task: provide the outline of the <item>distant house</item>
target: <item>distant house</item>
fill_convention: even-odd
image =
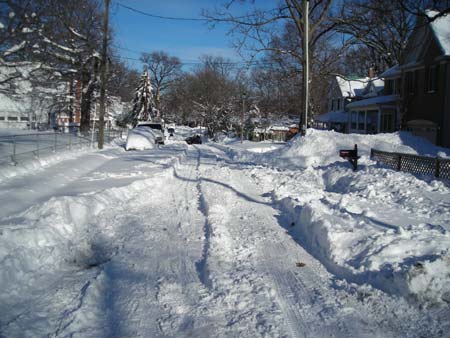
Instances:
[[[53,104],[53,100],[49,96],[44,93],[39,93],[39,95],[34,91],[30,81],[16,78],[1,86],[0,87],[0,128],[5,128],[26,129],[48,120],[47,112]],[[14,68],[0,67],[0,81],[16,76],[20,72]],[[22,75],[27,76],[33,67],[24,67],[20,71]],[[14,88],[13,91],[8,85]]]
[[[55,88],[47,88],[40,85],[35,85],[28,79],[19,78],[13,81],[14,90],[8,90],[7,86],[0,87],[0,128],[29,129],[54,128],[63,131],[69,131],[72,127],[77,128],[80,126],[81,114],[81,102],[82,90],[80,82],[75,82],[74,94],[72,102],[72,108],[69,112],[70,100],[71,96],[67,94],[71,91],[67,83],[61,83]],[[114,128],[117,116],[123,113],[127,106],[117,97],[109,96],[106,105],[106,114],[105,119],[107,128]],[[98,127],[99,113],[99,103],[95,102],[92,106],[91,121],[91,127],[94,123]],[[7,77],[13,69],[5,67],[0,67],[0,80]],[[20,73],[27,75],[27,69],[23,68]]]
[[[429,24],[426,17],[419,18],[415,28],[408,42],[403,63],[399,65],[402,77],[393,78],[393,89],[401,94],[403,103],[402,110],[402,127],[441,146],[450,147],[450,14],[438,18]],[[435,16],[437,12],[427,11],[429,17]]]
[[[341,76],[335,76],[332,81],[328,94],[328,112],[319,116],[315,120],[315,126],[321,129],[335,130],[341,132],[348,132],[350,127],[349,122],[350,119],[347,108],[348,104],[355,100],[360,100],[364,98],[374,96],[383,89],[383,81],[378,78],[368,77],[348,79]]]

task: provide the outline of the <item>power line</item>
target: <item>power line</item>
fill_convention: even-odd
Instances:
[[[226,61],[222,62],[213,62],[214,64],[229,65],[279,65],[281,64],[277,62],[267,61]],[[184,65],[199,65],[204,64],[204,62],[200,60],[184,60],[186,61],[181,60],[181,64]],[[128,60],[137,61],[143,63],[141,59],[130,57],[114,55],[113,54],[112,58]],[[297,64],[292,63],[294,64],[289,64],[292,66],[297,66]]]
[[[163,16],[150,13],[139,10],[125,5],[119,2],[116,2],[118,6],[125,8],[129,10],[149,17],[163,19],[167,20],[188,21],[195,21],[206,22],[210,21],[208,19],[200,18],[195,18],[179,17],[175,17]]]

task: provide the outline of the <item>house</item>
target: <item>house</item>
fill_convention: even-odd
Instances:
[[[400,100],[399,96],[385,91],[383,87],[380,86],[382,80],[378,78],[378,87],[381,87],[383,90],[368,88],[367,92],[363,97],[356,101],[349,103],[347,107],[349,114],[349,122],[348,129],[350,133],[360,133],[365,134],[386,133],[393,132],[398,129],[399,122]]]
[[[24,77],[16,79],[8,83],[12,88],[5,86],[7,85],[0,86],[0,128],[29,129],[39,129],[56,128],[62,131],[68,131],[72,128],[76,128],[80,126],[81,114],[81,102],[82,90],[80,82],[76,82],[72,91],[70,85],[63,82],[57,83],[55,87],[45,87],[41,84],[33,84],[31,78],[29,69],[35,71],[35,75],[40,75],[30,66],[20,68],[20,71]],[[128,107],[117,97],[109,96],[106,105],[106,114],[105,119],[107,128],[114,128],[116,119]],[[0,81],[8,76],[14,75],[15,69],[6,67],[0,67]],[[92,106],[91,125],[98,120],[99,102],[95,102]],[[73,95],[68,95],[68,93],[73,93]]]
[[[384,79],[384,90],[371,97],[364,97],[347,105],[350,114],[349,127],[349,132],[368,133],[375,133],[392,132],[396,130],[407,130],[418,136],[421,136],[440,146],[450,147],[450,14],[439,18],[429,23],[426,17],[419,17],[414,30],[408,41],[403,57],[403,62],[387,70],[379,76]],[[429,17],[435,16],[438,12],[432,11],[426,11]]]
[[[32,86],[31,81],[26,79],[33,70],[35,69],[31,66],[24,66],[20,71],[12,67],[0,67],[0,81],[12,78],[8,82],[4,83],[0,86],[0,128],[28,129],[39,125],[37,124],[45,123],[48,119],[47,112],[53,107],[53,101],[51,98],[51,93],[38,90]],[[19,74],[25,77],[25,79],[19,79]]]
[[[314,124],[316,128],[323,129],[334,130],[342,132],[349,132],[349,117],[347,108],[348,104],[355,100],[360,100],[364,98],[376,96],[383,88],[383,81],[378,78],[374,78],[373,74],[369,74],[369,77],[347,79],[342,76],[335,76],[331,82],[327,100],[328,102],[328,112],[317,117]]]
[[[398,66],[401,73],[400,77],[393,78],[393,89],[400,93],[402,98],[402,113],[401,120],[403,129],[409,130],[414,134],[425,137],[439,146],[450,147],[450,15],[440,16],[429,24],[426,17],[420,17],[408,42],[403,62]],[[433,11],[427,11],[427,16],[432,17],[439,13]]]

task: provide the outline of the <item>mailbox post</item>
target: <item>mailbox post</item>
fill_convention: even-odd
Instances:
[[[357,144],[355,144],[354,149],[344,150],[340,150],[339,153],[340,157],[341,157],[348,160],[352,165],[354,171],[358,170],[357,169],[357,162],[360,157],[359,155],[358,157],[358,151]]]

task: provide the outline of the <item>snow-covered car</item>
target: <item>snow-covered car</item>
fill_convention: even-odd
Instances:
[[[157,138],[159,137],[152,128],[143,125],[139,125],[133,129],[129,130],[127,138],[126,146],[126,150],[139,150],[152,149],[156,147],[158,143]]]
[[[144,123],[140,123],[139,122],[138,127],[146,127],[151,128],[156,136],[156,143],[159,144],[164,144],[164,138],[165,140],[164,132],[164,128],[162,124],[163,123],[155,122],[146,122]]]

